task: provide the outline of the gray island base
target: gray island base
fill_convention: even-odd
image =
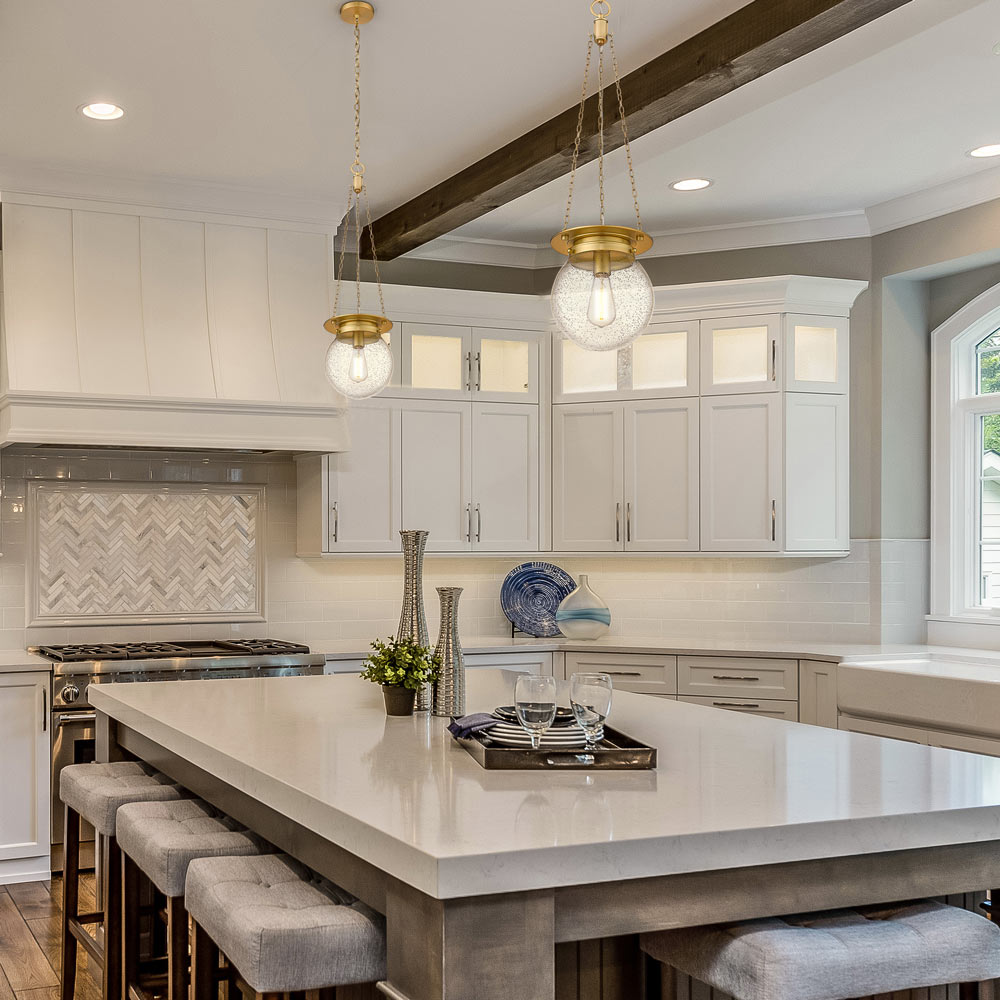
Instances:
[[[386,719],[379,690],[353,676],[331,676],[97,686],[90,694],[98,713],[98,757],[104,761],[133,756],[148,762],[386,915],[388,932],[388,996],[410,1000],[543,1000],[596,996],[624,999],[639,996],[637,932],[917,897],[976,891],[1000,884],[1000,760],[710,709],[642,695],[615,693],[613,723],[659,750],[656,772],[492,772],[481,769],[432,716]],[[474,712],[509,703],[514,674],[483,670],[469,675],[468,709]],[[584,987],[587,977],[601,984],[602,993]]]

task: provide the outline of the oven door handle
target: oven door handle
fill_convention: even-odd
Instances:
[[[74,713],[69,713],[61,714],[56,717],[56,728],[61,727],[65,725],[77,723],[96,723],[96,712],[78,712]]]

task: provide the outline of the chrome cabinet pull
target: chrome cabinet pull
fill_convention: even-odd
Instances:
[[[471,392],[472,384],[472,354],[470,350],[465,356],[467,375],[465,389]]]
[[[477,526],[476,531],[476,539],[477,543],[481,541],[482,517],[480,504],[477,502],[476,507]]]
[[[774,337],[771,341],[771,373],[770,377],[771,381],[776,381],[776,359],[777,339]]]
[[[56,719],[56,727],[60,728],[66,725],[96,722],[96,712],[85,712],[83,713],[77,712],[58,715]]]
[[[476,380],[475,389],[477,392],[481,390],[481,353],[477,352],[475,356],[476,370]]]
[[[47,733],[48,727],[48,717],[47,694],[47,690],[43,687],[42,691],[43,697],[42,720],[42,731]]]
[[[713,707],[734,708],[744,708],[759,709],[761,706],[757,703],[746,703],[728,702],[712,701]]]
[[[776,500],[771,500],[771,541],[776,542]]]
[[[471,544],[472,538],[472,505],[470,502],[467,506],[467,529],[466,533],[467,539]]]
[[[626,506],[626,542],[631,542],[631,503],[627,501]]]
[[[642,675],[640,671],[605,670],[603,672],[611,676],[634,677],[641,677]]]
[[[717,675],[713,675],[713,679],[723,681],[757,682],[761,678],[757,676]]]
[[[621,502],[616,503],[615,526],[615,538],[616,542],[621,542]]]
[[[330,508],[333,521],[333,542],[336,544],[339,540],[339,517],[338,502],[332,503]]]

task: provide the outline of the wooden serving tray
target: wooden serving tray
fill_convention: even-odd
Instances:
[[[655,769],[657,762],[657,751],[606,725],[605,738],[594,751],[582,748],[562,749],[557,748],[547,749],[514,748],[492,743],[486,731],[456,741],[485,769],[510,770],[530,770],[534,769],[553,770],[644,770]]]

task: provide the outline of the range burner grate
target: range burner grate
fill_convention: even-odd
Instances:
[[[49,659],[60,662],[76,662],[106,660],[126,660],[237,656],[244,655],[306,654],[310,653],[309,646],[280,640],[264,639],[249,639],[226,641],[135,642],[127,643],[94,643],[39,646],[38,652]]]

